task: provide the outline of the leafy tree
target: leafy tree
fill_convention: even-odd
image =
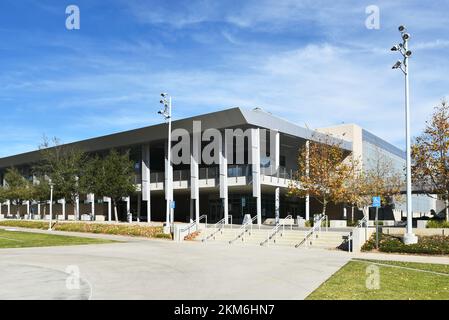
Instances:
[[[373,196],[380,196],[383,204],[392,204],[394,200],[400,200],[400,194],[403,184],[403,174],[394,170],[392,161],[382,155],[379,149],[376,156],[366,162],[367,168],[363,168],[361,160],[348,155],[341,147],[341,143],[331,140],[329,134],[315,139],[316,142],[310,142],[309,151],[304,145],[300,150],[298,158],[298,170],[296,174],[297,183],[291,185],[289,189],[289,195],[304,196],[308,194],[320,202],[323,206],[323,215],[329,202],[350,204],[352,208],[356,207],[362,209],[366,215]]]
[[[350,172],[345,182],[344,183],[345,187],[341,196],[342,200],[351,206],[351,221],[355,220],[354,219],[354,208],[363,208],[369,205],[367,192],[369,188],[367,184],[366,176],[360,166],[360,162],[358,159],[354,159],[350,168]]]
[[[4,203],[7,199],[5,189],[1,184],[0,186],[0,205]]]
[[[109,154],[103,159],[96,157],[89,162],[86,168],[86,175],[84,175],[90,179],[82,179],[81,183],[89,193],[93,193],[99,197],[109,197],[111,198],[114,211],[115,220],[118,221],[117,204],[123,197],[127,197],[136,192],[134,181],[134,165],[132,160],[130,160],[128,152],[121,154],[115,150],[111,150]]]
[[[22,175],[16,168],[9,168],[6,172],[5,177],[6,187],[3,192],[5,197],[11,200],[17,206],[17,210],[16,214],[18,218],[20,215],[20,207],[25,201],[30,200],[32,192],[31,183],[25,178]]]
[[[405,180],[404,173],[393,167],[392,159],[382,156],[379,151],[377,155],[371,162],[371,167],[365,171],[364,177],[366,194],[369,198],[364,201],[371,201],[372,197],[377,196],[381,196],[381,203],[385,205],[392,205],[395,201],[399,202],[402,200],[401,191],[403,189]]]
[[[66,199],[67,202],[74,205],[75,217],[79,217],[79,213],[75,204],[80,194],[84,193],[83,186],[79,181],[83,176],[87,159],[87,155],[81,150],[69,145],[61,145],[58,139],[54,138],[51,144],[44,136],[44,141],[40,147],[41,157],[42,160],[34,168],[35,173],[41,177],[48,177],[54,185],[54,195],[55,199]],[[40,190],[45,192],[45,190]]]
[[[379,149],[377,150],[376,155],[369,159],[367,159],[367,167],[355,177],[356,183],[354,187],[354,191],[356,194],[353,199],[357,201],[352,203],[364,211],[364,214],[367,215],[369,206],[371,205],[373,197],[378,196],[381,198],[381,205],[394,205],[392,204],[402,201],[401,191],[404,185],[404,174],[397,169],[394,168],[392,160],[382,155]]]
[[[446,220],[449,221],[449,208],[448,204],[449,200],[449,106],[446,101],[442,101],[440,105],[435,108],[430,121],[426,121],[426,126],[421,135],[416,138],[412,147],[412,157],[413,161],[412,168],[412,175],[414,186],[419,188],[420,191],[427,194],[438,194],[446,203]]]
[[[328,134],[321,134],[310,141],[308,151],[305,144],[299,151],[298,160],[298,169],[295,173],[295,179],[296,183],[292,183],[289,187],[288,195],[293,196],[304,196],[308,194],[322,204],[323,208],[321,213],[325,214],[329,202],[342,202],[347,195],[347,182],[353,172],[353,168],[355,164],[351,157],[347,157],[346,153],[342,148],[340,143],[335,141]]]
[[[44,204],[51,199],[50,198],[50,185],[47,177],[40,177],[36,179],[38,182],[33,185],[31,199],[35,201],[40,204]],[[46,211],[46,207],[44,207],[44,215],[46,214],[45,209]]]

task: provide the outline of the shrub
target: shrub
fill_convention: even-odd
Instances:
[[[153,238],[162,238],[171,239],[171,235],[163,234],[163,227],[132,225],[107,224],[87,223],[80,222],[68,223],[56,222],[53,227],[53,230],[60,231],[106,234],[118,235],[135,236]],[[48,222],[34,221],[27,221],[7,220],[5,221],[0,221],[0,226],[29,228],[34,229],[48,229]]]
[[[5,221],[0,221],[0,226],[11,227],[20,227],[24,228],[41,229],[48,229],[49,224],[48,222],[38,221],[31,221],[11,220],[3,220]]]
[[[383,252],[396,253],[422,254],[437,255],[444,255],[449,254],[449,236],[420,236],[417,244],[405,245],[400,237],[396,237],[391,235],[379,234],[379,251]],[[374,234],[362,247],[362,251],[372,251],[375,247],[375,243],[376,235]]]
[[[347,222],[347,226],[350,227],[354,227],[358,225],[358,221],[352,220],[348,220]]]
[[[427,223],[426,228],[449,228],[449,222],[440,220],[429,220]]]

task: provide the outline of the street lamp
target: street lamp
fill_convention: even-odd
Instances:
[[[50,201],[49,214],[50,218],[49,221],[49,226],[48,230],[51,231],[52,231],[52,225],[53,207],[53,192],[54,184],[53,184],[51,179],[49,180],[50,192]]]
[[[400,69],[405,76],[405,109],[406,131],[406,185],[407,217],[407,223],[406,232],[404,236],[404,244],[412,244],[417,243],[418,240],[415,234],[413,234],[412,223],[413,214],[412,209],[412,195],[411,172],[411,152],[410,129],[410,117],[409,94],[409,66],[408,61],[412,53],[408,48],[408,42],[410,38],[410,34],[407,31],[405,26],[400,26],[398,29],[401,34],[402,42],[392,47],[390,51],[398,51],[403,57],[403,61],[398,60],[393,66],[392,69]]]
[[[167,154],[167,169],[166,176],[167,174],[166,184],[167,182],[166,191],[167,192],[166,199],[166,228],[164,231],[167,233],[171,232],[173,228],[174,218],[174,214],[172,206],[172,198],[173,196],[172,191],[173,185],[171,165],[171,123],[172,118],[171,114],[172,106],[172,98],[166,93],[162,93],[160,102],[165,108],[157,113],[161,114],[168,123],[168,131]]]

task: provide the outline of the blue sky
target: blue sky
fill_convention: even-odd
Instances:
[[[342,123],[355,123],[403,148],[404,140],[403,75],[390,67],[400,57],[388,50],[399,41],[398,25],[405,24],[412,35],[411,48],[414,52],[410,67],[413,134],[419,133],[433,108],[442,98],[449,97],[448,31],[449,5],[448,1],[319,1],[280,0],[212,1],[74,0],[70,2],[59,0],[1,0],[0,5],[0,157],[36,149],[44,135],[69,142],[158,123],[159,93],[166,90],[174,97],[174,119],[235,106],[251,108],[259,107],[300,124],[315,128]],[[81,10],[81,29],[68,31],[65,27],[65,8],[72,3]],[[377,5],[380,9],[380,30],[370,30],[365,27],[367,5]]]

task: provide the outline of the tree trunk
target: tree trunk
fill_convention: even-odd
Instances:
[[[74,214],[74,219],[75,221],[79,220],[79,214],[78,210],[79,211],[77,206],[76,204],[76,200],[75,202],[71,201],[73,202]]]
[[[446,207],[446,221],[449,222],[449,192],[446,192],[446,200],[445,198],[444,203]]]
[[[327,204],[327,200],[325,199],[323,199],[323,207],[322,214],[324,215],[326,214]]]
[[[114,211],[115,221],[118,222],[118,218],[117,205],[115,201],[114,202]]]
[[[351,209],[351,222],[355,221],[354,220],[354,206],[352,206]]]
[[[16,217],[16,218],[20,218],[20,208],[21,204],[19,205],[18,203],[20,202],[17,202]]]
[[[449,222],[449,201],[447,198],[444,202],[446,206],[446,221]]]

